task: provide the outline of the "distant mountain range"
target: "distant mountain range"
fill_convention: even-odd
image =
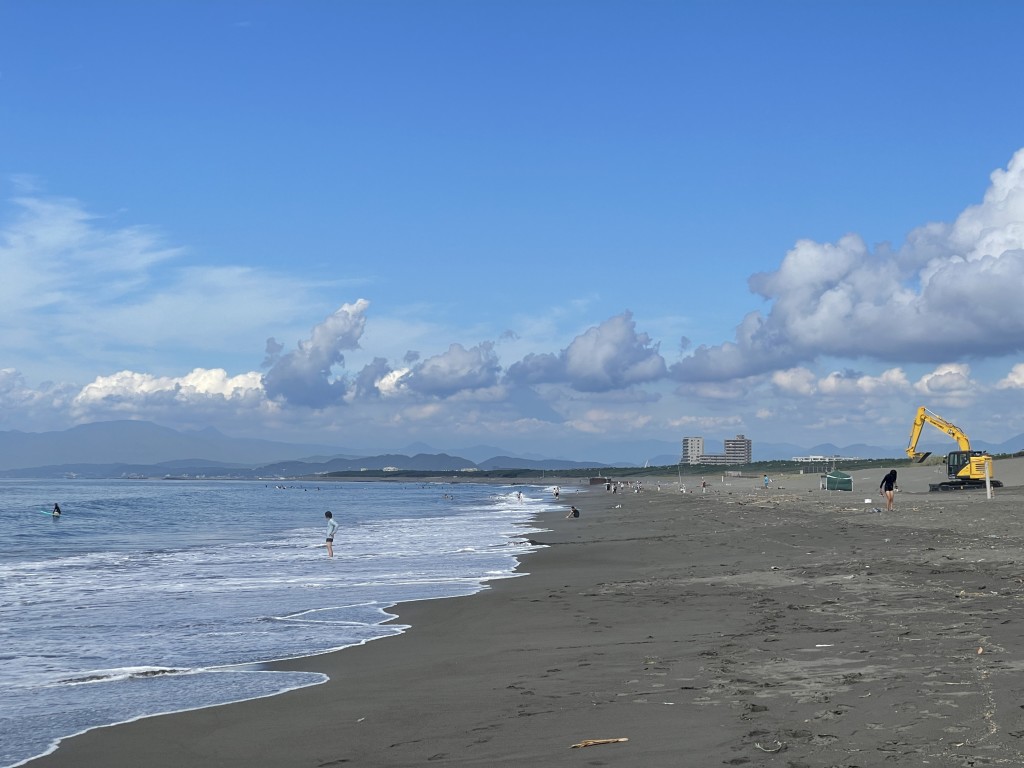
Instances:
[[[606,463],[502,456],[502,449],[478,446],[470,450],[478,460],[436,451],[423,443],[414,445],[420,452],[370,455],[321,444],[299,444],[243,438],[230,438],[211,428],[199,431],[178,431],[148,422],[123,420],[82,425],[62,431],[42,433],[0,432],[0,477],[60,477],[70,475],[86,478],[109,477],[293,477],[345,471],[396,469],[420,471],[448,471],[513,468],[563,469],[573,467],[604,467]]]
[[[56,432],[30,433],[15,431],[0,432],[0,469],[79,463],[117,463],[150,464],[196,458],[211,462],[223,462],[236,465],[256,465],[317,454],[338,455],[338,450],[331,446],[312,444],[293,444],[264,440],[228,437],[213,428],[196,431],[179,431],[144,421],[120,420],[87,424]]]
[[[563,469],[675,465],[679,458],[679,444],[668,441],[648,441],[618,444],[610,461],[582,461],[531,454],[521,457],[495,446],[477,446],[444,452],[419,442],[397,452],[374,455],[322,444],[298,444],[266,440],[229,437],[212,428],[196,431],[179,431],[148,422],[122,420],[81,425],[63,431],[40,433],[0,432],[0,477],[57,477],[73,473],[83,477],[176,476],[293,477],[339,471],[380,470],[389,467],[408,470],[441,471],[512,469]],[[859,444],[842,447],[824,443],[807,448],[783,443],[753,442],[753,461],[787,460],[795,456],[817,455],[856,458],[903,458],[904,450]],[[1024,434],[998,444],[976,441],[976,448],[994,453],[1012,453],[1024,449]],[[920,449],[943,454],[955,448],[951,441],[940,438],[921,441]],[[645,460],[613,460],[615,455],[645,456]]]

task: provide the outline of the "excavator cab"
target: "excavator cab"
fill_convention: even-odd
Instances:
[[[946,461],[948,478],[951,480],[957,480],[963,476],[970,477],[971,461],[971,454],[981,452],[967,451],[949,452]]]
[[[984,452],[971,450],[973,451],[958,451],[949,453],[946,458],[948,480],[955,484],[971,484],[984,483],[987,475],[994,487],[1001,487],[1001,483],[992,479],[993,475],[992,457]]]

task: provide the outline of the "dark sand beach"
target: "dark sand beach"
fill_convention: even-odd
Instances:
[[[672,477],[641,494],[588,491],[576,495],[568,482],[561,501],[581,508],[579,520],[546,513],[536,540],[551,545],[526,557],[519,570],[529,576],[494,582],[490,589],[470,597],[400,605],[397,612],[410,631],[342,652],[277,664],[279,668],[324,671],[331,682],[271,698],[143,720],[86,733],[29,765],[105,768],[396,766],[693,766],[740,765],[806,768],[900,765],[1024,766],[1024,466],[1018,459],[996,462],[996,476],[1008,484],[989,500],[983,492],[927,493],[936,467],[901,468],[895,513],[878,513],[880,472],[854,472],[854,492],[819,491],[817,475],[776,476],[771,490],[758,489],[760,478],[708,478],[711,492],[679,494]],[[585,739],[629,740],[572,749]]]

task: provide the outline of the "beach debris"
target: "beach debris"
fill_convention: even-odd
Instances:
[[[984,648],[980,646],[977,649],[977,654],[980,655],[984,653]]]
[[[773,753],[780,752],[785,748],[785,744],[778,740],[776,740],[767,746],[763,745],[759,742],[755,742],[754,746],[758,749],[764,752]]]
[[[628,741],[628,738],[611,738],[607,739],[587,739],[578,743],[571,745],[570,748],[582,748],[591,746],[624,742]]]

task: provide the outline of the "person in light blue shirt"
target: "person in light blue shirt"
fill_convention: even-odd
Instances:
[[[326,546],[329,557],[333,558],[334,554],[333,549],[334,534],[340,525],[334,520],[331,512],[326,510],[325,517],[327,520],[327,529]]]

